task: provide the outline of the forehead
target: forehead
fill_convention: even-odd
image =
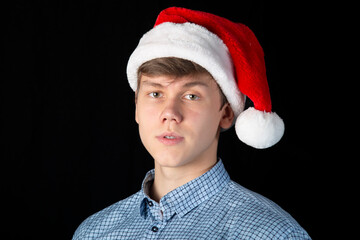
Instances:
[[[197,86],[209,88],[217,87],[217,85],[215,81],[210,75],[206,74],[197,74],[193,75],[188,75],[180,77],[168,76],[167,75],[153,76],[142,75],[139,82],[139,86],[137,87],[145,86],[153,86],[165,88],[168,87],[192,87]]]

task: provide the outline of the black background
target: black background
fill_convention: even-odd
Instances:
[[[143,34],[152,28],[158,13],[166,7],[177,6],[210,12],[247,25],[253,30],[264,50],[273,108],[285,122],[285,134],[282,140],[272,148],[264,150],[253,149],[238,141],[233,128],[221,135],[219,153],[232,179],[244,186],[273,200],[292,215],[308,232],[315,240],[324,237],[325,205],[331,194],[325,187],[330,181],[325,173],[330,164],[323,153],[329,151],[330,145],[324,144],[322,107],[325,103],[318,91],[324,80],[324,64],[327,41],[324,34],[324,25],[335,24],[325,13],[328,6],[318,7],[308,1],[222,1],[218,2],[203,1],[14,1],[2,9],[5,23],[3,40],[3,76],[1,82],[1,96],[2,154],[1,169],[3,201],[1,215],[7,224],[0,230],[9,236],[5,239],[70,239],[77,227],[85,218],[111,204],[122,199],[139,190],[145,173],[153,167],[153,162],[141,143],[134,118],[134,95],[127,83],[126,72],[127,60]]]

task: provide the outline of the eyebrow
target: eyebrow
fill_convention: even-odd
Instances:
[[[158,87],[163,88],[164,86],[162,84],[154,82],[148,81],[142,81],[141,84],[144,84],[150,86],[157,87],[160,88]]]
[[[192,81],[194,82],[189,82],[184,84],[182,87],[184,88],[188,88],[196,86],[202,86],[208,88],[209,86],[209,85],[203,82],[199,81]],[[164,88],[164,86],[160,83],[153,82],[151,81],[145,81],[147,80],[143,81],[142,80],[141,84],[158,88]]]
[[[209,87],[206,83],[198,81],[193,81],[195,82],[189,82],[185,84],[184,83],[184,87],[188,87],[199,86]]]

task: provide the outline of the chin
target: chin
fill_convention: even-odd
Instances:
[[[169,152],[160,154],[154,156],[154,160],[158,163],[157,164],[163,167],[179,167],[184,165],[189,162],[188,158],[184,156],[181,155],[183,154],[171,153],[167,153]]]

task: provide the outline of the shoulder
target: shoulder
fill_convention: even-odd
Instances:
[[[261,195],[243,187],[236,182],[230,181],[226,192],[225,192],[227,200],[227,205],[233,208],[232,210],[233,214],[230,219],[229,227],[231,225],[230,235],[235,239],[241,238],[242,239],[311,239],[306,232],[296,221],[292,216],[272,201]]]
[[[131,214],[132,214],[134,210],[139,209],[139,204],[138,206],[140,195],[140,191],[136,193],[125,199],[115,203],[100,211],[92,215],[82,222],[74,234],[73,239],[74,240],[86,239],[90,239],[95,238],[105,232],[109,229],[123,221]],[[90,236],[92,237],[85,237]]]

